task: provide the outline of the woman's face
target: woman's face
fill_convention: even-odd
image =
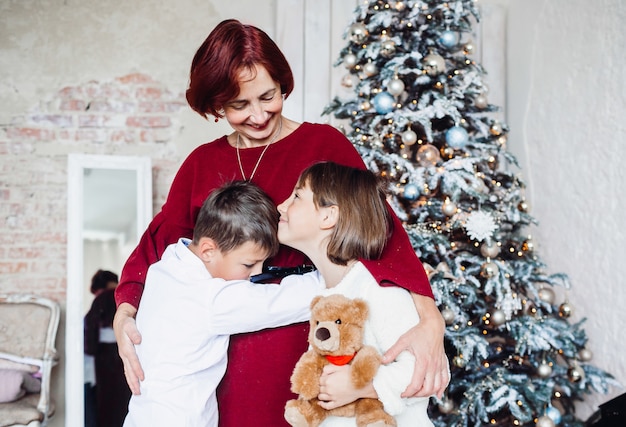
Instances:
[[[255,66],[254,71],[243,69],[239,75],[239,84],[240,92],[235,98],[228,101],[224,106],[225,118],[234,130],[246,139],[264,142],[274,136],[279,127],[283,104],[283,100],[279,83],[273,80],[265,68],[261,66]]]

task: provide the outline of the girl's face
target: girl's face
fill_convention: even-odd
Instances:
[[[283,104],[283,100],[279,83],[273,80],[265,68],[261,66],[255,66],[254,71],[243,69],[239,75],[239,84],[240,92],[237,97],[229,101],[223,106],[225,118],[234,130],[250,141],[260,141],[264,143],[275,135],[279,127]]]
[[[307,250],[307,246],[314,242],[318,241],[322,211],[317,208],[313,200],[313,194],[308,185],[301,187],[296,187],[288,199],[278,205],[278,210],[280,214],[280,218],[278,228],[278,238],[280,242],[284,244],[299,250],[308,255]]]

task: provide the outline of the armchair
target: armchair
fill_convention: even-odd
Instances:
[[[38,296],[23,294],[0,294],[0,372],[5,376],[5,380],[0,379],[5,402],[0,404],[0,427],[14,426],[42,427],[47,424],[49,417],[53,415],[55,410],[54,404],[50,397],[50,377],[52,368],[58,361],[55,344],[60,315],[59,305],[54,301]],[[17,389],[12,391],[5,389],[13,383]],[[39,377],[42,381],[34,380],[33,377]],[[39,392],[29,392],[40,388]],[[8,399],[12,392],[16,394]]]

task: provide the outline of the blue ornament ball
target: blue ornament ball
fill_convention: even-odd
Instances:
[[[418,186],[412,183],[410,183],[404,186],[403,197],[407,200],[412,201],[416,201],[419,196],[420,192]]]
[[[393,111],[395,102],[394,96],[387,92],[381,92],[373,98],[372,103],[377,113],[382,114],[386,114]]]
[[[441,34],[439,38],[439,43],[443,46],[449,49],[457,46],[460,40],[459,33],[454,31],[448,30],[444,30]]]
[[[545,411],[545,415],[552,419],[557,426],[561,421],[562,417],[562,416],[561,412],[556,408],[555,407],[551,405],[547,407]]]
[[[469,140],[469,135],[467,131],[463,127],[459,126],[454,126],[447,130],[445,135],[446,143],[451,147],[457,149],[463,148]]]

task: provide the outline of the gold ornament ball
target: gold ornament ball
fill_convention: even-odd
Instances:
[[[494,277],[499,273],[499,269],[497,265],[493,262],[487,262],[482,265],[481,272],[481,276],[488,279]]]
[[[584,379],[585,375],[584,371],[581,367],[577,366],[573,366],[568,369],[567,373],[569,381],[573,383],[578,383],[582,381]]]
[[[370,109],[372,105],[371,104],[369,100],[366,100],[362,102],[360,106],[363,111],[366,111]]]
[[[426,166],[436,165],[441,159],[438,149],[434,146],[430,144],[425,144],[419,148],[416,154],[416,159],[421,165]]]
[[[459,368],[463,368],[466,366],[466,362],[464,358],[460,356],[455,356],[453,359],[453,365]]]
[[[464,53],[467,55],[471,54],[474,50],[474,45],[471,43],[469,42],[465,44],[463,48]]]
[[[518,205],[518,209],[519,211],[527,213],[529,210],[529,206],[527,202],[525,201],[520,201]]]
[[[490,130],[491,134],[496,136],[501,134],[503,130],[502,126],[500,123],[496,122],[492,124]]]
[[[564,318],[568,318],[572,315],[573,311],[573,307],[567,302],[563,302],[559,307],[559,316]]]
[[[531,251],[534,249],[534,245],[531,239],[527,240],[522,243],[522,250],[525,251]]]
[[[449,160],[453,158],[455,153],[453,148],[448,146],[445,146],[440,149],[440,151],[441,157]]]

